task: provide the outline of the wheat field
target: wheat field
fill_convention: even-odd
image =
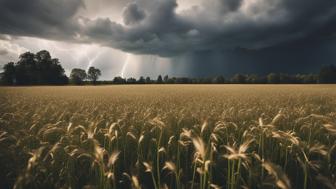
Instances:
[[[0,88],[0,188],[86,188],[109,189],[113,188],[158,189],[164,188],[193,189],[279,188],[283,189],[294,188],[335,188],[336,184],[336,85],[146,85],[124,86],[32,87]]]

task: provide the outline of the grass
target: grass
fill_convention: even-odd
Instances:
[[[120,188],[172,188],[181,189],[198,188],[202,189],[219,188],[235,189],[240,188],[335,188],[336,180],[336,85],[154,85],[135,86],[33,87],[0,88],[0,188],[101,188],[105,189]]]

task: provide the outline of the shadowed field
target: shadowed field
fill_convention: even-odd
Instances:
[[[336,187],[336,85],[138,85],[134,86],[124,85],[123,86],[71,87],[32,87],[0,88],[0,178],[0,188],[7,188],[89,188],[199,188],[203,189],[214,188],[328,188]]]

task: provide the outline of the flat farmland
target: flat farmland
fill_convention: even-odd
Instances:
[[[181,189],[198,188],[202,189],[219,188],[233,189],[238,188],[334,188],[336,183],[336,85],[115,85],[111,86],[21,87],[0,87],[0,188],[119,188],[172,188]]]

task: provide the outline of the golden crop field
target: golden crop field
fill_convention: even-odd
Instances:
[[[99,189],[122,188],[155,188],[197,189],[276,188],[286,189],[291,188],[335,188],[336,184],[336,85],[144,85],[124,86],[32,87],[0,88],[0,181],[2,188],[95,188]]]

